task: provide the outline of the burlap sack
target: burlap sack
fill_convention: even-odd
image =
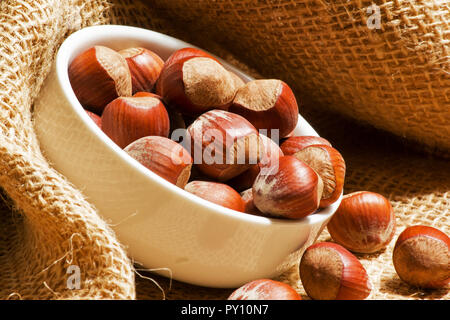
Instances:
[[[48,72],[57,49],[65,37],[84,26],[109,23],[142,26],[179,37],[212,51],[256,76],[257,72],[241,62],[228,52],[228,48],[199,32],[192,32],[190,24],[181,28],[173,23],[173,19],[151,5],[148,9],[139,1],[74,0],[0,1],[0,185],[3,190],[0,211],[0,298],[45,299],[104,298],[108,299],[159,298],[164,296],[154,281],[160,285],[168,298],[226,298],[232,290],[207,289],[170,281],[134,267],[107,224],[98,216],[96,211],[68,181],[54,170],[41,153],[32,127],[32,104]],[[343,153],[348,165],[347,192],[364,189],[379,192],[389,197],[394,206],[398,221],[398,234],[406,225],[420,223],[434,226],[449,234],[450,180],[450,163],[437,159],[427,159],[424,155],[410,152],[389,135],[384,135],[329,113],[311,112],[311,107],[304,110],[311,123]],[[359,257],[369,272],[374,288],[371,298],[449,298],[448,289],[425,292],[405,285],[396,276],[390,260],[392,245],[382,254]],[[297,271],[295,267],[279,278],[294,286],[303,294]],[[273,66],[256,69],[265,75],[275,71]],[[193,3],[182,10],[197,10],[199,3]],[[184,1],[174,0],[167,4],[174,5]],[[329,239],[325,231],[321,240]],[[307,93],[298,90],[299,97]],[[226,9],[218,2],[218,8]]]
[[[179,0],[175,1],[147,0],[164,16],[172,16],[179,24],[188,25],[191,32],[214,36],[231,51],[259,70],[263,71],[265,76],[282,77],[296,89],[302,100],[314,108],[318,107],[331,109],[418,142],[429,150],[450,156],[450,11],[449,2],[445,0],[403,1],[377,0],[336,0],[332,1],[310,0],[289,0],[269,1],[247,0]]]

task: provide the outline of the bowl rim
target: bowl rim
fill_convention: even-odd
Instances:
[[[117,39],[132,39],[136,42],[149,42],[148,38],[175,47],[190,47],[197,48],[209,53],[208,51],[181,40],[152,30],[135,27],[118,25],[101,25],[86,27],[75,32],[63,42],[58,51],[55,60],[56,76],[64,96],[75,113],[87,127],[98,139],[99,143],[114,151],[120,161],[137,172],[158,185],[158,187],[167,189],[179,196],[208,208],[208,214],[217,214],[233,219],[263,225],[297,225],[322,223],[333,215],[342,199],[342,193],[338,200],[326,208],[320,209],[314,213],[300,219],[288,219],[259,216],[229,209],[196,196],[172,184],[148,169],[130,156],[110,139],[89,117],[76,97],[69,80],[68,73],[68,66],[75,56],[77,51],[81,52],[97,43],[112,42]],[[234,72],[247,81],[255,79],[215,55],[210,53],[222,63],[225,68]],[[299,113],[299,121],[303,120],[310,128],[312,135],[320,136]],[[87,43],[94,43],[89,47]]]

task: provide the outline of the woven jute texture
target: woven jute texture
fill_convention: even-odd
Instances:
[[[159,299],[223,299],[231,293],[231,289],[211,289],[192,286],[155,275],[133,264],[109,227],[98,215],[94,207],[85,200],[83,194],[52,168],[42,155],[32,125],[32,105],[49,70],[59,45],[71,33],[85,26],[108,23],[141,26],[172,35],[200,46],[222,57],[256,77],[276,76],[294,84],[305,80],[304,75],[285,74],[286,64],[271,65],[278,53],[265,52],[265,65],[250,62],[253,42],[244,40],[236,47],[227,46],[216,40],[222,38],[197,30],[193,23],[174,22],[172,11],[180,4],[187,16],[199,14],[199,3],[176,0],[168,2],[169,11],[160,3],[150,2],[147,8],[139,1],[38,0],[32,1],[0,1],[0,185],[2,189],[0,205],[0,298],[19,299]],[[450,165],[447,161],[412,151],[398,138],[358,124],[331,112],[319,111],[312,102],[306,100],[300,111],[321,134],[328,139],[344,154],[348,169],[345,191],[369,190],[381,193],[390,199],[397,215],[398,233],[410,224],[424,224],[434,226],[450,234]],[[370,276],[374,289],[370,298],[375,299],[432,298],[437,299],[449,299],[449,289],[425,291],[407,286],[396,275],[391,262],[392,244],[381,254],[360,257]],[[234,11],[244,20],[255,11],[262,18],[266,16],[260,5],[252,8],[252,3],[237,2]],[[295,287],[306,298],[295,266],[279,278]],[[444,122],[446,116],[437,104],[431,111],[424,108],[421,112],[426,116],[439,115]],[[299,100],[323,87],[296,89]],[[255,28],[254,33],[264,37],[275,31],[279,21],[272,15],[274,30],[269,32]],[[227,11],[223,1],[217,1],[217,7],[208,14]],[[441,91],[432,86],[435,98],[445,95],[445,88]],[[436,14],[447,8],[436,0]],[[325,70],[324,60],[318,60],[317,69]],[[330,240],[326,230],[321,236],[321,240]],[[72,276],[80,271],[79,284]],[[417,19],[429,19],[418,14]],[[233,48],[247,48],[240,52]],[[262,57],[254,55],[255,62]],[[211,19],[205,11],[205,19]],[[440,83],[444,86],[445,82],[441,77]],[[432,58],[424,55],[425,61]]]
[[[160,10],[162,15],[175,17],[174,21],[188,25],[192,33],[203,33],[206,29],[210,37],[214,34],[220,43],[258,69],[263,69],[267,76],[282,77],[295,88],[303,100],[311,106],[332,109],[380,128],[415,141],[430,151],[450,156],[450,21],[450,5],[448,0],[335,0],[331,1],[313,0],[285,0],[271,1],[249,0],[179,0],[175,1],[155,0],[149,2]]]

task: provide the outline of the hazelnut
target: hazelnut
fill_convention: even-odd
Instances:
[[[432,227],[419,225],[406,228],[399,236],[396,242],[393,253],[393,261],[396,272],[402,280],[411,285],[423,288],[442,288],[447,286],[450,282],[450,239],[444,232]]]
[[[235,87],[236,91],[237,90],[245,85],[245,83],[243,79],[235,73],[231,71],[229,71],[234,81]]]
[[[175,129],[186,129],[186,125],[184,119],[180,113],[179,113],[173,108],[169,105],[165,105],[167,112],[168,112],[170,125],[169,124],[170,130],[169,135],[171,135]],[[156,98],[163,102],[163,98],[160,96],[156,94],[148,92],[138,92],[133,95],[133,97],[151,97]],[[178,142],[180,141],[175,141]]]
[[[87,110],[84,111],[88,114],[88,115],[94,122],[100,129],[101,127],[101,117],[94,113]]]
[[[292,136],[282,143],[280,147],[284,154],[285,155],[293,155],[299,151],[309,146],[314,145],[325,145],[332,146],[326,139],[320,137],[314,136]]]
[[[139,47],[133,47],[118,51],[126,60],[128,64],[132,80],[132,90],[133,94],[137,92],[148,91],[148,92],[152,91],[157,80],[164,65],[164,61],[155,53],[147,49]]]
[[[185,48],[179,49],[172,53],[167,60],[166,59],[165,65],[170,65],[174,63],[188,58],[199,57],[206,57],[215,60],[219,62],[217,59],[210,54],[198,48],[187,47]]]
[[[340,245],[328,242],[322,242],[313,245],[307,248],[301,259],[299,270],[302,283],[305,290],[309,297],[316,300],[358,300],[365,299],[371,293],[371,285],[366,271],[356,257]]]
[[[158,100],[163,101],[163,98],[160,96],[154,93],[149,92],[145,91],[140,91],[133,94],[133,97],[150,97],[160,99]]]
[[[302,218],[313,213],[318,209],[323,189],[323,184],[321,179],[317,173],[306,164],[292,156],[284,156],[279,158],[277,165],[271,166],[265,174],[261,172],[257,177],[253,186],[253,191],[254,203],[258,209],[266,215],[295,219]]]
[[[165,137],[153,136],[141,138],[128,145],[124,150],[133,158],[139,162],[144,166],[161,177],[181,188],[184,188],[189,179],[191,166],[192,166],[192,159],[188,152],[179,144]]]
[[[240,195],[232,188],[225,184],[215,182],[203,181],[192,181],[185,186],[185,190],[199,197],[214,203],[233,210],[241,212],[244,212],[244,203]]]
[[[68,70],[69,79],[75,94],[80,103],[86,108],[100,115],[107,104],[118,97],[123,96],[131,96],[132,92],[132,87],[131,76],[127,62],[119,53],[109,48],[102,46],[95,46],[78,55],[71,63]]]
[[[281,282],[268,279],[258,279],[260,280],[255,280],[248,283],[235,290],[229,297],[228,300],[302,300],[300,295],[289,285]]]
[[[260,216],[264,216],[264,214],[254,205],[252,188],[250,188],[240,193],[241,196],[244,203],[244,212],[247,213]]]
[[[157,85],[157,94],[161,95],[166,101],[181,113],[186,114],[200,114],[212,109],[227,109],[233,100],[236,91],[234,81],[230,73],[215,59],[205,56],[188,56],[180,59],[170,58],[165,64],[158,80]]]
[[[384,248],[389,244],[393,237],[395,232],[395,217],[393,209],[389,201],[381,195],[376,193],[365,191],[348,194],[344,196],[339,207],[327,226],[331,236],[338,243],[351,251],[361,253],[374,253]]]
[[[262,134],[260,134],[261,143],[262,149],[262,155],[260,161],[256,164],[252,166],[247,170],[229,181],[228,184],[240,191],[246,189],[251,188],[256,178],[260,172],[262,168],[268,168],[278,160],[283,154],[279,146],[273,140]]]
[[[132,97],[121,97],[114,100],[107,105],[102,115],[102,129],[116,144],[123,148],[139,138],[147,136],[161,136],[168,137],[170,126],[168,114],[162,102],[157,98],[149,96],[134,96]]]
[[[332,147],[325,145],[312,145],[301,150],[294,154],[296,158],[304,162],[312,168],[321,178],[323,182],[323,191],[320,206],[322,208],[326,207],[338,200],[343,190],[346,168],[344,159],[338,151]]]
[[[296,127],[298,120],[298,106],[294,94],[287,84],[280,80],[269,79],[267,80],[256,80],[248,82],[242,87],[238,89],[231,105],[229,111],[239,114],[250,121],[258,130],[265,129],[269,132],[274,129],[279,130],[279,137],[283,137],[287,135]]]
[[[204,174],[220,181],[226,181],[240,174],[255,164],[257,164],[261,157],[261,141],[258,131],[244,118],[236,114],[221,110],[212,110],[203,114],[199,117],[189,126],[187,130],[192,142],[191,153],[198,169]]]

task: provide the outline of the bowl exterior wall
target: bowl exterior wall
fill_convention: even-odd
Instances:
[[[171,51],[187,46],[184,42],[146,30],[115,26],[89,27],[80,31],[90,36],[74,35],[68,38],[60,51],[56,62],[35,104],[35,128],[43,154],[55,168],[86,195],[88,201],[95,205],[101,215],[111,226],[131,257],[148,268],[166,268],[157,273],[192,284],[213,287],[236,287],[255,279],[275,277],[296,263],[305,249],[314,242],[336,209],[339,202],[301,221],[282,221],[244,214],[223,208],[196,197],[172,185],[143,167],[112,142],[92,121],[77,102],[66,77],[61,76],[74,56],[96,43],[119,49],[132,45],[146,46],[166,58]],[[301,116],[296,134],[317,134]],[[69,57],[66,62],[60,62],[63,54]],[[108,40],[105,34],[114,35],[115,30],[117,35]],[[157,34],[158,38],[151,37]]]

